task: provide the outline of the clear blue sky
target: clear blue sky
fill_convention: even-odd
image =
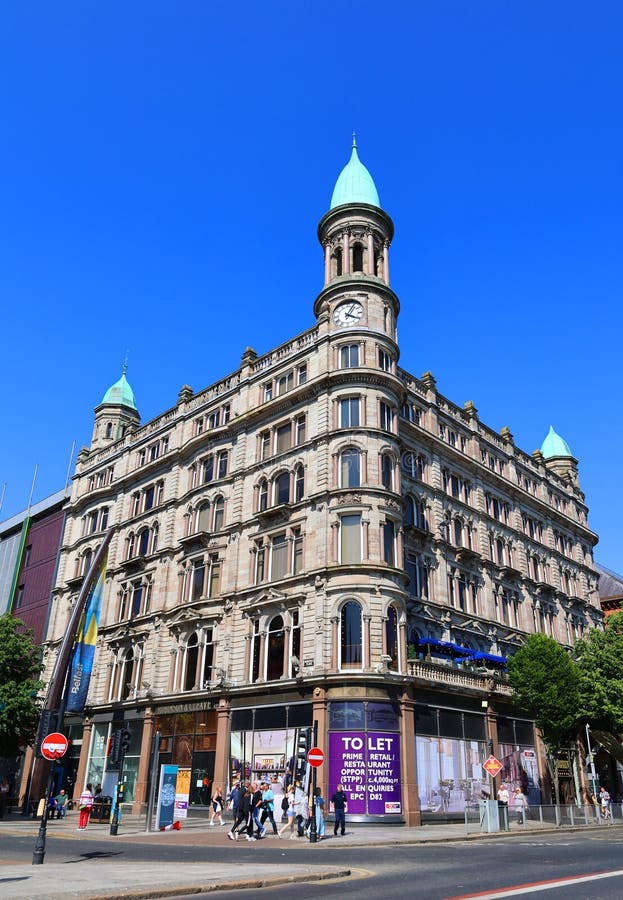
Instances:
[[[432,369],[441,391],[459,405],[471,398],[490,427],[509,426],[519,446],[529,452],[541,445],[551,422],[578,458],[592,526],[602,537],[595,557],[609,567],[623,571],[619,522],[623,504],[620,348],[623,292],[622,5],[616,1],[362,0],[273,0],[232,2],[135,0],[25,2],[4,5],[0,34],[0,291],[3,313],[0,484],[8,483],[2,520],[25,508],[35,464],[39,465],[35,501],[63,486],[73,439],[79,447],[89,442],[94,410],[129,354],[129,376],[144,422],[172,406],[183,383],[198,390],[236,369],[247,344],[261,353],[313,325],[312,304],[322,285],[323,263],[315,227],[328,206],[335,179],[348,158],[352,130],[396,229],[391,259],[392,284],[401,299],[401,365],[416,375]]]

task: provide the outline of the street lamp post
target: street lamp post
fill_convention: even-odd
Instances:
[[[587,759],[590,766],[590,778],[593,796],[596,797],[597,781],[596,771],[594,761],[594,755],[591,748],[590,731],[588,722],[585,727],[586,731],[587,745]]]

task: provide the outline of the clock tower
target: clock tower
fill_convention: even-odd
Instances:
[[[393,220],[381,209],[378,193],[371,175],[359,159],[354,135],[350,160],[339,175],[332,196],[330,208],[318,225],[318,236],[324,251],[324,287],[314,303],[314,312],[317,318],[328,319],[331,331],[358,329],[379,333],[395,345],[399,301],[389,284],[389,248],[394,232]]]

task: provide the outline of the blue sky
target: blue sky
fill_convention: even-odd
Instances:
[[[623,298],[622,5],[615,2],[446,0],[202,2],[197,1],[26,2],[4,6],[0,31],[0,286],[4,328],[1,401],[0,486],[7,484],[2,520],[25,508],[35,465],[39,464],[35,501],[63,486],[73,439],[78,449],[90,440],[94,407],[119,375],[125,354],[143,422],[174,405],[183,383],[198,390],[236,369],[247,344],[260,354],[313,325],[312,304],[322,285],[323,263],[315,232],[357,130],[360,154],[397,229],[391,256],[391,281],[401,300],[401,365],[417,376],[432,369],[442,393],[460,405],[472,399],[486,425],[511,428],[518,446],[529,452],[541,445],[551,422],[577,455],[592,528],[602,536],[595,558],[621,572],[619,512],[623,504],[620,348]]]

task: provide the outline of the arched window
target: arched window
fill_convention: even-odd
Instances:
[[[196,532],[208,532],[210,525],[210,504],[207,500],[197,509],[197,523]]]
[[[381,478],[383,487],[389,491],[393,489],[393,460],[389,454],[386,453],[382,455],[381,462]]]
[[[87,575],[90,569],[93,555],[92,551],[89,548],[84,554],[82,558],[81,573],[83,575]]]
[[[362,609],[359,603],[350,600],[342,607],[340,615],[340,633],[339,637],[340,659],[340,668],[345,669],[362,669]]]
[[[353,272],[363,272],[363,263],[364,255],[363,246],[358,243],[353,245],[352,255],[353,261]]]
[[[496,541],[496,553],[498,565],[503,566],[505,563],[505,550],[503,541],[499,537]]]
[[[216,532],[222,530],[224,525],[224,514],[225,502],[222,496],[216,499],[214,503],[214,507],[213,530]]]
[[[132,648],[128,648],[125,653],[121,666],[120,679],[120,684],[121,700],[126,700],[131,698],[133,694],[134,684],[134,654]]]
[[[395,606],[390,605],[387,612],[386,629],[386,655],[392,658],[388,662],[388,668],[393,671],[399,671],[399,639],[398,612]]]
[[[195,632],[187,641],[185,652],[184,669],[182,687],[182,691],[190,691],[196,686],[197,668],[199,653],[198,637]]]
[[[253,634],[251,658],[251,680],[253,684],[258,681],[260,677],[261,637],[259,627],[259,619],[255,619],[253,625]]]
[[[463,547],[463,521],[459,518],[454,519],[454,540],[455,546],[459,547]]]
[[[295,498],[296,502],[300,501],[304,498],[305,483],[304,485],[305,477],[304,468],[302,464],[295,468]]]
[[[141,531],[139,535],[138,548],[138,555],[143,556],[147,555],[149,551],[149,529],[146,528]]]
[[[126,559],[130,559],[134,557],[135,553],[135,544],[136,540],[135,535],[132,531],[128,536],[126,540]]]
[[[205,631],[205,652],[203,664],[202,677],[200,681],[201,686],[204,687],[209,684],[212,680],[214,660],[214,648],[213,629],[208,627]]]
[[[108,422],[106,428],[106,438],[110,440],[113,436],[113,424],[110,422]]]
[[[258,510],[263,511],[267,509],[268,505],[268,483],[266,479],[262,479],[259,484],[258,503]]]
[[[331,265],[332,273],[333,277],[337,277],[342,275],[343,270],[342,259],[342,251],[341,247],[337,247],[332,255],[331,260]]]
[[[275,680],[282,677],[284,669],[285,635],[284,624],[282,616],[278,615],[273,618],[269,624],[267,638],[267,680]]]
[[[340,460],[340,483],[341,487],[350,488],[359,487],[361,483],[361,455],[359,450],[355,448],[348,448],[342,452]]]
[[[282,504],[290,502],[290,476],[289,472],[284,472],[276,477],[274,484],[274,504]]]

